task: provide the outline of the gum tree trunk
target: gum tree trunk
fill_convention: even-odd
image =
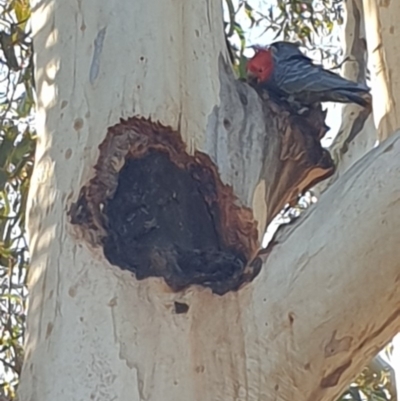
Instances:
[[[369,63],[374,101],[374,117],[380,140],[384,140],[396,130],[400,128],[400,71],[398,67],[400,60],[400,46],[399,42],[400,32],[397,22],[400,16],[400,3],[396,1],[385,0],[381,1],[375,0],[363,0],[365,23],[368,28],[366,33]]]
[[[245,83],[235,80],[225,54],[220,2],[140,0],[71,2],[46,0],[32,3],[35,36],[39,139],[30,196],[28,226],[32,259],[29,281],[30,297],[25,361],[19,391],[20,401],[127,400],[334,400],[367,360],[399,329],[399,201],[400,134],[366,156],[328,189],[314,210],[301,218],[300,224],[282,231],[267,251],[258,250],[265,227],[284,204],[294,201],[298,193],[333,173],[330,157],[318,144],[325,129],[319,108],[302,117],[293,116]]]

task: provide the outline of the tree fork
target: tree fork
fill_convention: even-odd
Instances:
[[[25,359],[19,389],[20,401],[118,400],[123,401],[239,400],[331,400],[343,390],[351,378],[400,326],[395,313],[399,306],[398,275],[399,246],[398,179],[399,142],[392,141],[392,150],[376,149],[363,163],[333,184],[287,239],[280,237],[255,281],[220,296],[196,284],[175,292],[158,276],[138,281],[131,272],[111,265],[105,258],[99,238],[104,238],[106,220],[85,229],[90,216],[72,212],[95,179],[102,145],[107,142],[118,125],[126,126],[133,117],[175,134],[185,145],[185,151],[191,159],[198,153],[208,155],[207,175],[214,165],[225,190],[231,186],[237,208],[252,211],[249,228],[257,221],[258,242],[273,215],[319,175],[314,166],[326,159],[312,150],[320,134],[302,135],[303,124],[297,125],[288,112],[262,99],[249,85],[234,79],[226,54],[220,1],[100,0],[73,3],[59,0],[32,0],[34,36],[38,142],[28,205],[28,226],[31,263],[28,282],[30,293]],[[140,158],[120,157],[104,172],[118,176],[118,184],[131,177],[127,166],[146,162],[146,157],[163,157],[153,151]],[[164,158],[159,160],[176,174],[188,171]],[[103,215],[111,204],[106,195],[99,199]],[[352,363],[334,382],[334,373],[351,359]],[[78,217],[84,224],[69,224]],[[152,221],[142,227],[151,230]],[[194,184],[192,175],[185,182]]]
[[[245,283],[253,280],[260,270],[259,254],[260,246],[259,238],[264,234],[257,232],[257,224],[249,207],[241,206],[231,187],[222,183],[218,173],[218,168],[205,153],[197,151],[189,155],[179,133],[157,123],[136,116],[109,128],[106,138],[99,147],[100,155],[95,167],[95,177],[82,188],[78,201],[72,205],[70,214],[72,223],[80,226],[78,237],[85,238],[91,247],[103,247],[106,258],[110,263],[133,272],[138,279],[161,276],[173,290],[179,291],[191,284],[199,284],[210,288],[216,293],[221,295],[231,290],[237,290]],[[328,152],[322,148],[319,141],[325,133],[324,114],[319,106],[310,110],[304,115],[291,115],[288,111],[269,100],[267,93],[261,93],[260,99],[264,102],[266,148],[263,152],[272,158],[264,161],[266,175],[263,179],[270,183],[267,203],[270,207],[269,220],[288,202],[295,202],[298,194],[334,172],[333,164]],[[246,107],[247,99],[243,93],[247,89],[245,83],[233,82],[242,92],[240,97],[242,105]],[[224,118],[224,127],[229,130],[230,121]],[[268,175],[274,168],[275,172],[272,180]],[[276,149],[267,149],[272,144]]]

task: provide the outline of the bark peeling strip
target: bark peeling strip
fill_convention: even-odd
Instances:
[[[179,134],[171,129],[141,118],[132,118],[108,129],[107,137],[99,147],[100,155],[95,168],[95,177],[82,188],[78,201],[70,208],[71,223],[79,226],[83,236],[92,247],[102,246],[106,257],[112,264],[134,272],[138,280],[153,276],[161,276],[173,290],[178,291],[192,284],[202,285],[211,288],[217,295],[239,289],[242,284],[252,280],[260,270],[259,264],[246,264],[259,249],[257,225],[249,208],[237,206],[238,201],[231,188],[220,181],[217,168],[206,154],[196,151],[193,156],[189,155]]]
[[[103,46],[104,41],[106,33],[106,27],[103,27],[98,33],[94,41],[94,51],[90,68],[89,77],[90,83],[93,85],[95,81],[98,76],[100,68],[100,57],[102,52]]]

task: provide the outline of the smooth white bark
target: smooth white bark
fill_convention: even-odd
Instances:
[[[371,78],[373,98],[373,106],[375,123],[379,133],[380,140],[384,140],[396,130],[400,127],[400,71],[398,67],[400,64],[400,46],[399,41],[400,33],[398,22],[400,15],[400,2],[387,0],[382,1],[374,0],[363,0],[365,24],[368,28],[366,34],[368,51],[369,65],[371,73]]]
[[[99,250],[91,250],[76,237],[65,213],[76,199],[81,185],[89,179],[98,154],[97,146],[104,138],[107,127],[128,116],[138,114],[180,129],[190,151],[200,149],[210,154],[218,164],[223,180],[233,186],[241,202],[250,205],[265,195],[256,189],[260,181],[262,130],[253,129],[251,138],[228,138],[219,127],[221,123],[212,112],[220,104],[220,90],[227,75],[220,74],[219,59],[223,46],[220,3],[208,1],[105,1],[64,2],[43,1],[33,4],[37,71],[39,141],[36,166],[31,191],[29,224],[32,264],[29,281],[30,297],[26,358],[19,390],[21,401],[120,400],[300,400],[333,400],[364,364],[399,328],[400,293],[398,289],[400,250],[397,244],[400,233],[399,195],[400,143],[398,136],[367,156],[326,192],[315,209],[304,217],[301,225],[274,248],[259,277],[240,291],[220,297],[196,286],[174,294],[161,279],[150,279],[139,282],[130,274],[108,264]],[[231,116],[234,123],[244,119],[233,105],[222,112]],[[175,301],[186,303],[189,307],[187,314],[175,314]],[[260,110],[254,110],[254,118],[245,122],[262,128]],[[261,107],[248,91],[249,106]],[[344,366],[343,372],[335,378],[334,372]],[[240,167],[230,163],[244,159]]]
[[[331,148],[334,158],[338,165],[338,175],[345,171],[353,164],[372,149],[377,140],[377,131],[374,125],[373,115],[363,108],[353,104],[349,104],[343,106],[342,115],[342,122],[337,139]],[[343,66],[342,72],[345,77],[354,81],[366,84],[367,62],[366,38],[362,0],[348,0],[344,5],[346,12],[344,35],[344,54],[347,59]]]

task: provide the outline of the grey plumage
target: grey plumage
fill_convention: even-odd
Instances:
[[[353,102],[365,107],[369,102],[366,98],[369,92],[369,88],[364,85],[348,80],[330,71],[323,69],[322,66],[314,64],[311,59],[304,55],[296,44],[285,42],[276,42],[269,46],[273,54],[274,64],[273,73],[266,83],[261,85],[280,96],[287,97],[291,97],[295,100],[299,101],[303,104],[309,104],[327,101],[347,103]]]

